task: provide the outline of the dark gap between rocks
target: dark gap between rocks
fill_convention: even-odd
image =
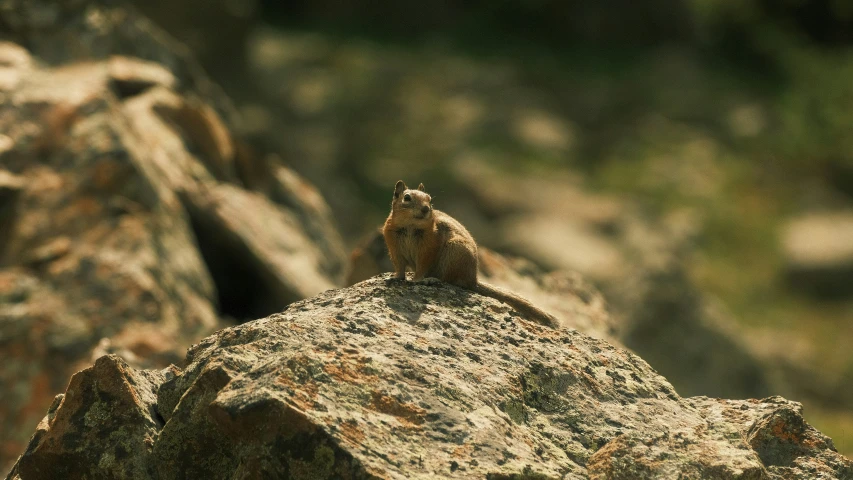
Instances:
[[[287,304],[287,299],[276,291],[263,268],[245,245],[230,232],[220,229],[207,214],[188,207],[191,225],[199,250],[215,284],[218,297],[218,307],[220,315],[233,318],[236,323],[242,323],[264,317],[283,310]]]
[[[9,181],[7,184],[0,183],[0,265],[3,265],[5,255],[6,245],[12,234],[12,230],[15,220],[18,200],[22,187]]]
[[[114,78],[109,81],[109,87],[118,98],[123,101],[141,94],[154,86],[155,84],[149,81],[119,80]]]

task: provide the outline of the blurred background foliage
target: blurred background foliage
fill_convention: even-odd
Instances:
[[[805,402],[807,418],[834,439],[840,450],[853,455],[853,266],[850,228],[853,195],[853,3],[842,0],[674,0],[571,2],[553,0],[495,1],[322,0],[295,2],[225,0],[172,2],[137,1],[138,7],[186,43],[235,100],[244,121],[245,134],[260,147],[280,152],[286,161],[316,184],[330,204],[351,247],[387,216],[391,187],[397,179],[426,184],[438,207],[462,219],[483,245],[531,257],[546,268],[578,267],[603,285],[627,272],[618,266],[638,254],[617,245],[612,210],[642,217],[652,226],[677,220],[688,233],[678,243],[689,279],[725,308],[748,345],[770,366],[787,361],[781,393]],[[561,210],[594,225],[579,238],[517,219]],[[530,242],[512,240],[517,236],[549,237],[559,244],[539,255]],[[566,187],[595,197],[591,203],[542,194]],[[551,262],[547,251],[582,250],[573,260]],[[817,250],[818,264],[802,268],[802,250]],[[529,203],[513,196],[516,186]]]

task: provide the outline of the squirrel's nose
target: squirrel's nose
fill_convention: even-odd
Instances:
[[[425,213],[429,212],[430,208],[429,206],[423,206],[421,209],[422,213],[427,214]]]

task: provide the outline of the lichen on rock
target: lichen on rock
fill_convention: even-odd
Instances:
[[[118,353],[133,367],[160,368],[180,362],[187,346],[222,327],[277,312],[291,302],[341,284],[345,254],[328,208],[313,188],[273,156],[243,151],[230,116],[227,98],[217,93],[194,63],[148,21],[116,2],[24,2],[0,0],[0,33],[0,58],[0,365],[0,439],[0,468],[5,469],[21,452],[44,410],[73,374],[106,353]],[[54,26],[39,24],[39,19],[56,14]]]
[[[78,465],[82,470],[109,451],[106,430],[126,435],[113,448],[134,442],[145,446],[131,451],[126,463],[147,474],[132,478],[602,478],[688,478],[801,479],[808,473],[843,480],[853,475],[853,462],[836,453],[830,440],[804,422],[799,404],[777,397],[750,401],[680,397],[668,382],[634,353],[569,328],[551,329],[526,320],[504,303],[445,284],[432,286],[393,281],[386,275],[297,302],[281,313],[219,331],[191,348],[183,371],[133,371],[111,356],[99,360],[93,368],[75,376],[62,402],[51,412],[13,472],[26,480],[64,472],[54,465]],[[79,412],[104,412],[88,417],[86,429],[79,426]],[[57,441],[77,432],[81,435],[75,443]],[[28,476],[36,464],[46,468]]]

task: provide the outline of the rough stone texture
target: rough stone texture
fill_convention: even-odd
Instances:
[[[796,290],[820,297],[841,297],[853,295],[853,212],[824,212],[810,214],[790,220],[781,233],[783,250],[786,258],[786,276],[789,283]]]
[[[22,452],[26,441],[56,393],[64,389],[71,374],[105,353],[118,353],[136,367],[157,368],[180,362],[188,345],[224,326],[281,311],[288,303],[343,283],[344,251],[328,209],[317,192],[274,157],[252,152],[235,137],[230,105],[180,48],[144,19],[116,2],[24,2],[0,0],[0,35],[13,41],[0,41],[0,366],[0,466],[6,466]]]
[[[698,410],[701,415],[710,421],[725,421],[733,433],[747,439],[750,447],[758,454],[768,471],[770,479],[780,479],[853,478],[853,462],[834,452],[833,441],[803,421],[801,405],[777,396],[759,400],[724,400],[697,396],[686,400]]]
[[[10,478],[55,478],[63,459],[91,458],[143,442],[153,429],[159,430],[153,444],[131,450],[124,463],[147,473],[134,478],[486,478],[572,479],[591,478],[849,479],[853,473],[853,462],[836,453],[830,440],[803,422],[799,404],[778,397],[745,401],[679,397],[670,384],[634,353],[570,329],[552,329],[524,320],[505,304],[445,284],[429,286],[394,281],[387,275],[292,304],[285,312],[217,332],[189,350],[187,367],[176,374],[132,371],[113,358],[101,359],[91,371],[75,377],[61,404],[51,411]],[[159,386],[155,409],[166,423],[162,426],[145,413],[152,397],[143,393],[127,414],[92,419],[81,441],[68,441],[75,412],[97,408],[126,411],[130,395],[89,396],[91,404],[70,402],[67,398],[85,398],[93,375],[99,388],[111,391],[126,378],[147,378]],[[128,434],[109,449],[95,432],[105,427]],[[151,384],[136,380],[139,391],[150,392]],[[27,474],[35,464],[43,467],[39,473]]]
[[[735,398],[767,396],[771,390],[763,364],[739,339],[724,311],[700,292],[687,276],[682,262],[672,252],[670,246],[662,247],[650,242],[638,257],[637,264],[607,284],[614,320],[605,314],[603,297],[576,273],[561,271],[546,273],[528,261],[503,257],[484,247],[480,247],[479,267],[481,279],[524,295],[559,318],[563,325],[616,344],[623,344],[633,349],[674,382],[683,393],[693,395],[706,394],[710,391]],[[381,234],[375,233],[365,238],[351,255],[348,285],[370,276],[393,270]],[[580,313],[577,305],[599,305],[597,314]],[[632,232],[636,237],[655,238],[653,234]],[[647,228],[638,222],[633,222],[630,228],[634,230]]]
[[[163,421],[157,412],[156,391],[165,380],[174,376],[176,369],[167,369],[163,371],[137,370],[130,367],[118,356],[108,355],[98,359],[93,366],[79,372],[72,377],[66,393],[57,396],[10,476],[23,478],[105,478],[126,479],[149,478],[154,472],[148,459],[158,433],[163,428]]]

